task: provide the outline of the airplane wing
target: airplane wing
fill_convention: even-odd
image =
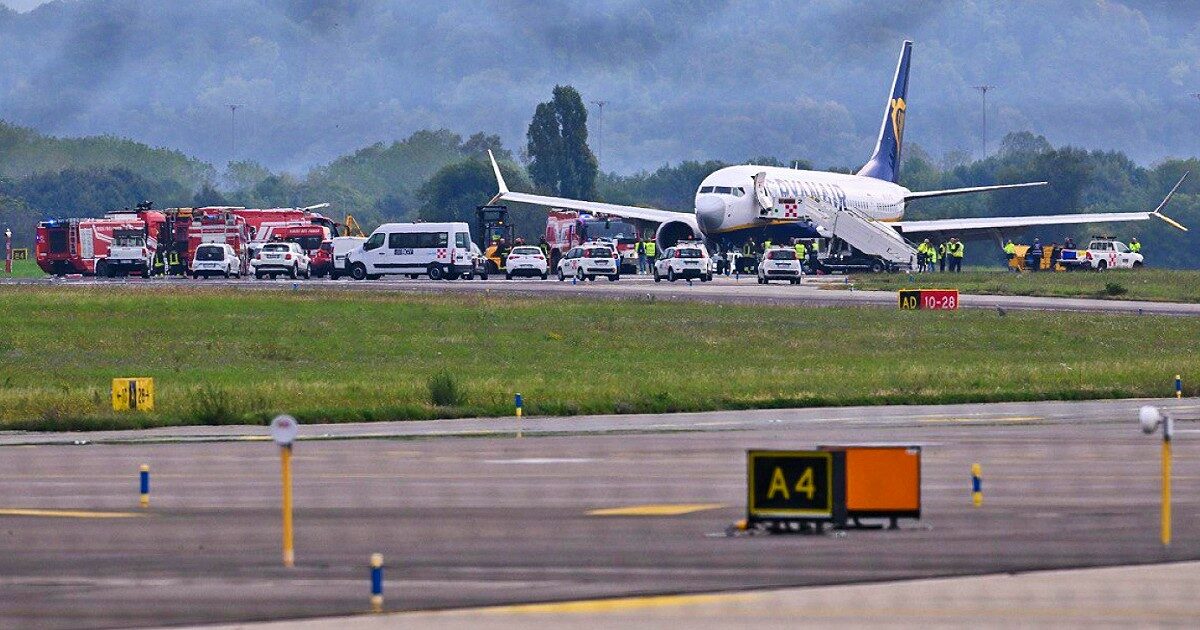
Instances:
[[[676,221],[685,223],[696,233],[700,232],[694,214],[639,207],[562,198],[510,191],[503,178],[497,162],[489,149],[489,155],[497,181],[499,191],[488,204],[494,204],[498,201],[505,201],[568,209],[660,223]]]
[[[1183,231],[1189,230],[1161,212],[1189,174],[1185,173],[1154,211],[1146,212],[1110,213],[1097,213],[973,218],[903,221],[892,223],[904,234],[932,233],[936,232],[957,234],[967,236],[974,234],[1001,232],[1036,226],[1081,224],[1139,221],[1157,218]]]
[[[952,189],[910,192],[904,196],[904,201],[906,202],[919,199],[940,197],[1007,189],[1031,187],[1047,185],[1048,182],[1043,181],[1041,182],[1035,182],[1012,184],[993,185]]]

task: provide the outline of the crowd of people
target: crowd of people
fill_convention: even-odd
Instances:
[[[930,239],[926,239],[917,246],[917,272],[947,272],[960,273],[965,252],[965,245],[958,238],[951,238],[934,246]]]

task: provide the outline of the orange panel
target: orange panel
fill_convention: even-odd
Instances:
[[[920,509],[920,464],[919,451],[910,452],[906,447],[884,448],[861,448],[849,447],[845,449],[846,485],[846,508],[851,511],[914,511]]]

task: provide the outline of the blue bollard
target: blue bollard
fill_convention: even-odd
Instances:
[[[383,558],[381,554],[376,553],[371,556],[370,561],[371,569],[370,573],[371,585],[371,596],[370,600],[373,613],[381,613],[383,609]]]
[[[140,466],[139,471],[140,498],[139,503],[142,508],[147,508],[149,504],[149,493],[150,489],[149,472],[149,466],[145,464]]]

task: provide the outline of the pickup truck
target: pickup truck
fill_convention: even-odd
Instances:
[[[1091,241],[1086,249],[1063,249],[1060,253],[1058,262],[1068,269],[1092,269],[1097,270],[1139,268],[1143,266],[1145,260],[1141,254],[1131,252],[1125,243],[1110,239],[1096,239]]]

